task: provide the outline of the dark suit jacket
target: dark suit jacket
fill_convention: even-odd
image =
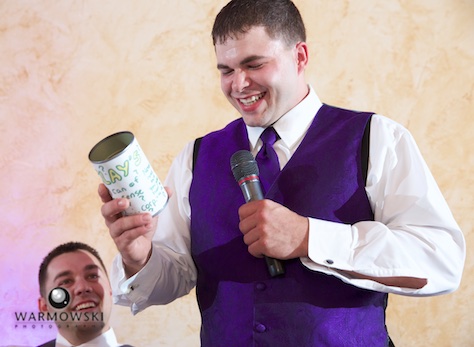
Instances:
[[[37,346],[38,347],[55,347],[56,340],[55,339],[50,341],[49,341],[41,345]],[[132,347],[134,346],[128,345],[123,345],[120,347]]]
[[[55,343],[56,341],[55,339],[50,341],[49,341],[41,345],[37,346],[38,347],[55,347]]]

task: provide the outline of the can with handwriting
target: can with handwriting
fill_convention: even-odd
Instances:
[[[89,159],[113,198],[126,198],[130,200],[130,205],[123,214],[128,215],[147,212],[156,215],[166,206],[168,199],[168,195],[161,182],[144,154],[135,137],[130,131],[123,131],[111,135],[98,142],[92,149],[89,154]]]

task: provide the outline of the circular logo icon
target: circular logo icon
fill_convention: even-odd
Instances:
[[[48,297],[49,302],[54,308],[58,309],[62,309],[66,307],[69,304],[70,300],[70,296],[69,292],[65,289],[61,287],[57,287],[53,289],[52,289]]]

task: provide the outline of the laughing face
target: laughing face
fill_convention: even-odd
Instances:
[[[240,34],[236,37],[230,37],[225,42],[217,43],[215,47],[218,69],[221,75],[221,89],[229,101],[239,112],[248,126],[267,127],[273,123],[299,103],[308,94],[308,86],[304,79],[304,70],[308,62],[307,45],[302,41],[289,47],[283,39],[271,39],[263,27],[253,27],[244,34]]]
[[[112,306],[112,290],[107,276],[98,259],[89,252],[82,250],[64,253],[52,259],[48,266],[45,287],[47,294],[57,287],[62,287],[70,293],[70,303],[63,309],[54,308],[47,298],[40,298],[40,310],[59,314],[65,312],[60,317],[75,317],[75,319],[56,321],[59,330],[64,337],[72,342],[79,336],[83,337],[94,338],[110,328],[108,324]]]

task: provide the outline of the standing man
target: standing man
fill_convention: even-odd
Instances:
[[[105,266],[97,251],[88,245],[78,242],[69,242],[56,247],[44,258],[39,270],[39,283],[41,296],[38,301],[40,311],[57,317],[56,324],[58,328],[57,338],[38,347],[70,347],[75,346],[88,347],[116,347],[123,346],[118,343],[113,330],[109,324],[112,306],[112,292]]]
[[[387,346],[391,343],[384,323],[388,293],[422,296],[452,292],[459,286],[465,257],[464,238],[412,137],[404,127],[380,115],[346,110],[323,104],[305,78],[308,55],[304,23],[297,9],[290,0],[232,0],[219,12],[214,23],[212,34],[223,93],[243,117],[187,146],[173,163],[165,183],[173,193],[167,208],[156,219],[147,214],[121,217],[129,202],[125,199],[112,200],[103,184],[98,189],[103,203],[102,214],[120,253],[114,264],[112,279],[118,303],[128,305],[135,314],[151,305],[166,304],[187,293],[195,286],[202,319],[201,346]],[[275,151],[280,171],[270,178],[266,169],[260,174],[266,199],[246,203],[230,169],[229,160],[239,150],[249,150],[262,168]],[[268,273],[264,256],[278,259],[283,263],[285,274],[273,277]]]

